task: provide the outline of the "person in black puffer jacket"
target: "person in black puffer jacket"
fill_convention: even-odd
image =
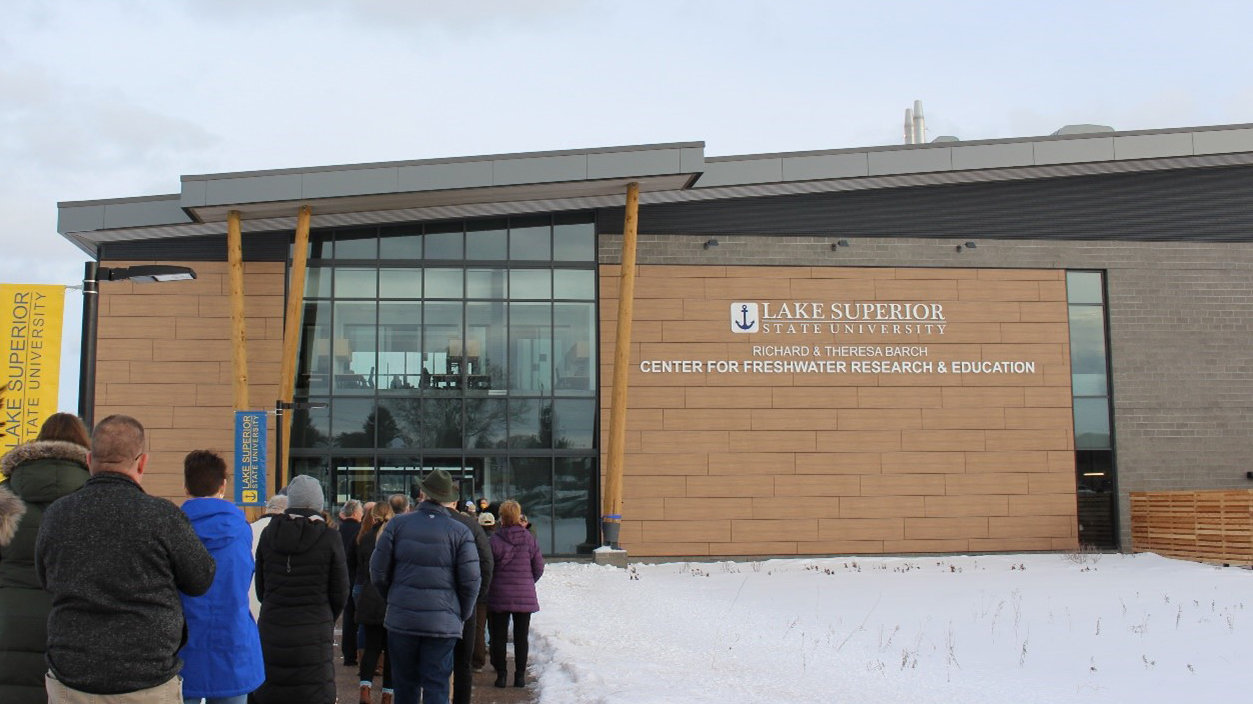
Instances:
[[[274,517],[262,534],[256,557],[256,590],[262,605],[258,624],[266,673],[265,683],[254,693],[258,704],[333,704],[336,700],[333,641],[334,624],[345,605],[349,587],[346,561],[341,537],[320,515],[324,500],[320,482],[303,474],[293,479],[288,487],[288,512]]]
[[[47,617],[51,608],[50,596],[39,586],[34,563],[34,549],[44,510],[54,501],[80,488],[89,477],[87,466],[88,434],[81,421],[71,414],[59,413],[47,418],[36,441],[15,448],[0,460],[0,471],[6,478],[0,485],[0,702],[7,704],[43,704],[48,700],[44,682]]]

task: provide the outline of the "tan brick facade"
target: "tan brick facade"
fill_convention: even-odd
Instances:
[[[193,449],[218,450],[233,467],[234,429],[227,264],[221,262],[184,262],[198,273],[195,281],[157,284],[103,283],[100,287],[95,416],[97,421],[113,413],[133,415],[146,426],[150,458],[143,485],[148,493],[180,501],[184,497],[182,458]],[[246,322],[251,406],[258,410],[271,408],[278,395],[283,327],[284,263],[245,263]],[[273,467],[272,419],[269,466]],[[126,262],[107,262],[111,266],[126,266]]]
[[[637,269],[621,541],[636,556],[936,552],[1067,549],[1077,545],[1077,531],[1065,276],[1062,270],[930,269],[775,266],[646,266]],[[791,359],[787,356],[754,356],[753,345],[812,346],[924,345],[930,362],[1018,360],[1035,363],[1034,373],[1000,374],[824,372],[746,373],[700,371],[642,372],[641,361]],[[821,331],[817,334],[735,334],[729,326],[730,304],[737,301],[790,302],[922,302],[942,304],[948,325],[943,334],[875,334]],[[620,267],[601,266],[602,418],[607,426]]]

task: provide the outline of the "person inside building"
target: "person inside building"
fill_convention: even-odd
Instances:
[[[321,484],[313,477],[302,475],[294,478],[288,488],[288,507],[285,513],[274,517],[263,533],[256,557],[256,591],[262,603],[259,625],[266,678],[254,695],[258,704],[334,704],[336,697],[334,658],[334,625],[344,607],[349,591],[347,566],[341,538],[326,522],[323,516],[324,496]]]
[[[196,450],[184,458],[184,481],[188,499],[181,506],[196,533],[216,562],[216,575],[208,592],[200,596],[181,596],[187,628],[187,642],[180,652],[184,665],[182,671],[184,704],[245,704],[248,695],[261,684],[265,676],[258,630],[250,611],[248,591],[252,582],[254,567],[251,530],[242,511],[225,498],[227,466],[220,456],[210,451]]]
[[[144,428],[135,418],[114,414],[101,421],[93,431],[89,463],[91,478],[77,491],[58,500],[46,509],[35,547],[36,574],[50,595],[52,606],[48,619],[46,690],[50,702],[87,702],[178,701],[181,697],[179,650],[183,644],[185,622],[179,593],[194,597],[206,593],[214,582],[215,562],[193,529],[187,515],[169,500],[145,494],[140,484],[148,464]]]
[[[371,691],[379,660],[386,649],[387,634],[384,622],[387,604],[369,579],[369,564],[377,543],[378,535],[394,515],[388,502],[377,502],[367,515],[352,552],[356,568],[357,581],[352,589],[357,603],[357,620],[363,631],[363,651],[359,661],[358,677],[361,704],[370,704]],[[391,704],[394,695],[390,658],[384,658],[383,663],[381,704]]]
[[[544,562],[535,537],[521,523],[522,512],[518,501],[506,500],[500,506],[500,526],[492,536],[490,542],[495,562],[495,569],[487,600],[491,663],[496,672],[495,687],[506,687],[507,681],[506,643],[509,623],[512,619],[515,662],[514,687],[526,686],[525,674],[528,658],[528,636],[531,614],[539,610],[535,584],[543,574]]]
[[[58,499],[77,490],[88,480],[88,433],[81,420],[72,414],[58,413],[48,417],[34,441],[18,446],[0,459],[0,471],[6,478],[0,482],[0,701],[9,704],[43,704],[47,699],[44,682],[47,620],[51,605],[49,596],[37,583],[34,560],[35,544],[45,509]]]

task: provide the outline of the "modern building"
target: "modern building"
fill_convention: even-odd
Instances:
[[[620,541],[634,556],[901,553],[1071,549],[1079,543],[1129,549],[1128,492],[1149,489],[1249,488],[1253,403],[1253,124],[736,156],[707,157],[700,142],[186,176],[172,195],[60,203],[59,231],[104,266],[156,262],[194,267],[196,281],[163,284],[101,283],[95,413],[131,412],[151,429],[150,492],[179,499],[182,453],[205,446],[230,453],[234,407],[270,409],[292,384],[296,402],[323,406],[295,410],[286,466],[321,479],[336,502],[413,490],[420,473],[441,466],[460,476],[464,497],[519,498],[550,554],[584,553],[598,543],[628,183],[640,189]],[[232,211],[242,230],[246,378],[234,360],[227,238]],[[304,290],[287,291],[300,210],[312,212]],[[298,357],[283,369],[285,318],[299,317]]]

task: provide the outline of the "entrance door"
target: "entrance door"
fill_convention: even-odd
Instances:
[[[398,493],[409,495],[416,503],[420,487],[420,482],[431,470],[442,469],[450,473],[453,481],[459,484],[459,507],[464,506],[464,501],[475,499],[482,485],[483,465],[483,458],[469,458],[465,460],[456,456],[432,456],[423,458],[384,458],[380,460],[379,479],[379,491],[383,498]]]

